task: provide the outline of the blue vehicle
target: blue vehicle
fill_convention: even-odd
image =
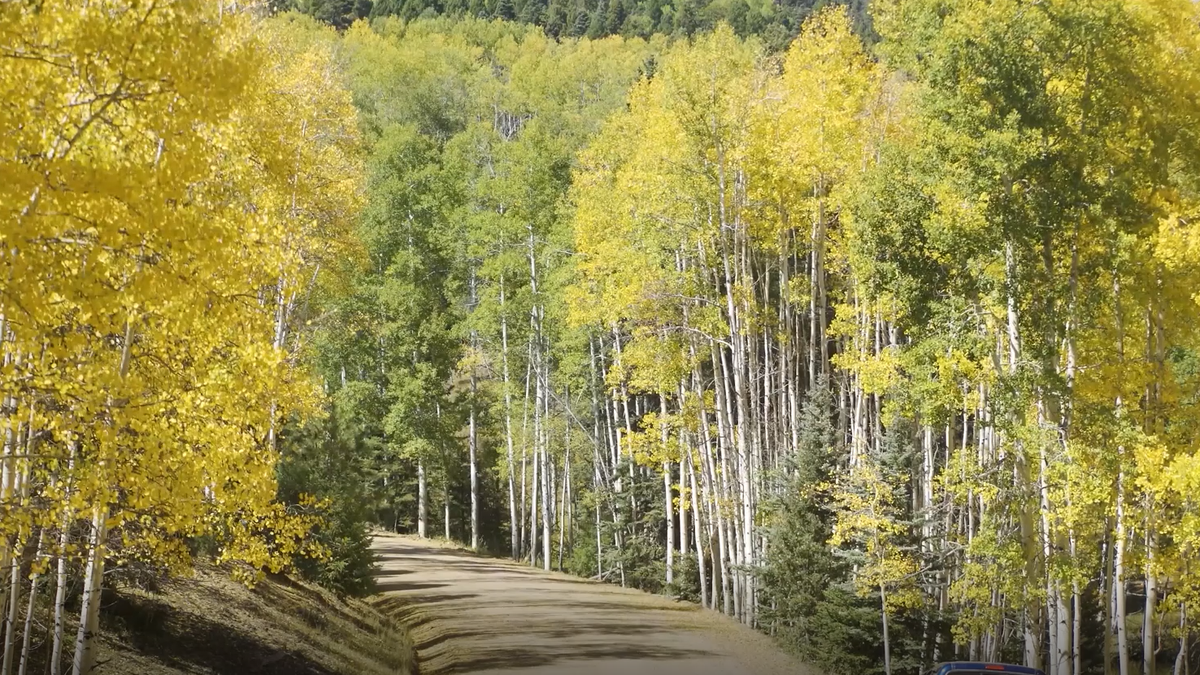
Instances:
[[[939,665],[929,671],[926,675],[1045,675],[1040,669],[1017,665],[1007,664],[976,662],[952,662]]]

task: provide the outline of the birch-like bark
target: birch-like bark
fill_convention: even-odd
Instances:
[[[665,579],[668,586],[674,583],[675,526],[671,474],[672,476],[671,463],[668,459],[663,461],[663,490],[664,512],[666,528],[665,557]],[[666,454],[668,450],[668,430],[666,422],[667,408],[666,396],[660,393],[660,440],[662,452]]]
[[[559,513],[559,541],[557,561],[557,569],[561,572],[563,568],[563,559],[565,548],[565,536],[566,524],[572,521],[572,514],[568,508],[568,504],[571,499],[571,466],[570,425],[568,422],[564,431],[564,456],[562,498]],[[564,406],[569,406],[569,394],[564,402]]]
[[[14,555],[9,572],[9,590],[5,612],[5,622],[3,656],[0,660],[0,675],[11,675],[16,649],[17,619],[21,596],[21,560]],[[23,548],[23,543],[18,540],[18,546]]]
[[[1179,645],[1173,670],[1173,675],[1187,675],[1188,671],[1188,663],[1189,641],[1187,618],[1186,603],[1180,601],[1179,608]]]
[[[695,530],[694,537],[695,547],[698,564],[699,580],[702,607],[711,607],[707,583],[707,574],[705,553],[702,541],[704,538],[701,534],[701,522],[700,509],[698,503],[698,489],[694,466],[689,452],[685,457],[689,481],[691,505]]]
[[[1143,614],[1143,628],[1142,632],[1143,644],[1143,675],[1155,675],[1157,650],[1155,645],[1157,636],[1156,629],[1155,614],[1157,610],[1157,573],[1155,569],[1155,560],[1157,553],[1157,537],[1153,530],[1154,526],[1152,519],[1148,524],[1148,532],[1146,538],[1146,549],[1147,553],[1144,571],[1144,585],[1146,596],[1146,602]]]
[[[526,529],[528,517],[527,485],[529,436],[528,432],[530,400],[532,381],[533,355],[533,345],[531,340],[528,345],[524,393],[522,411],[522,437],[520,468],[521,481],[520,486],[520,520],[518,528],[518,548],[521,560],[525,557]],[[535,542],[529,545],[534,546]]]
[[[535,437],[533,452],[531,490],[530,498],[531,504],[529,519],[529,566],[536,566],[538,550],[539,488],[540,453],[538,448],[540,433],[540,410],[535,410],[534,438]]]
[[[666,566],[665,579],[668,586],[674,583],[675,526],[674,521],[673,496],[671,486],[671,461],[664,461],[663,468],[664,509],[666,525],[666,545],[665,562]]]
[[[9,570],[10,578],[5,624],[3,657],[0,661],[0,675],[11,675],[16,649],[17,622],[22,586],[22,562],[19,556],[25,545],[25,538],[29,533],[22,528],[15,539],[14,550]],[[29,491],[30,473],[32,465],[30,458],[34,448],[35,424],[34,406],[30,404],[28,422],[17,433],[17,445],[24,441],[23,451],[14,446],[15,454],[24,454],[24,459],[16,459],[12,474],[12,483],[9,496],[19,503],[27,501]],[[39,553],[41,545],[41,535],[39,531],[38,544]]]
[[[75,645],[75,650],[72,665],[72,675],[90,675],[95,665],[95,636],[98,631],[98,621],[106,552],[107,527],[108,509],[103,506],[96,506],[94,510],[89,538],[79,625]]]
[[[1125,499],[1124,447],[1118,444],[1118,470],[1115,501],[1116,517],[1113,570],[1114,620],[1117,639],[1118,669],[1119,675],[1131,675],[1131,666],[1127,628],[1127,592],[1125,572],[1125,557],[1128,535],[1126,528]],[[1115,325],[1117,333],[1117,358],[1119,364],[1124,365],[1124,327],[1119,276],[1114,271],[1113,280],[1113,302]],[[1119,420],[1124,414],[1122,395],[1118,394],[1115,399],[1115,413]]]
[[[70,528],[74,514],[68,500],[63,506],[62,516],[59,521],[59,533],[55,581],[56,586],[53,611],[53,632],[49,675],[61,675],[62,653],[65,637],[65,604],[68,583],[67,566],[67,552],[70,541]],[[79,442],[73,438],[69,443],[69,455],[67,467],[68,477],[73,471]],[[70,494],[69,487],[66,495]]]
[[[507,318],[505,304],[505,288],[503,274],[499,281],[499,290],[501,334],[502,371],[504,394],[507,477],[511,557],[515,560],[519,558],[520,531],[518,525],[515,482],[514,446],[512,416],[512,399],[508,343]]]
[[[56,587],[54,600],[52,645],[50,661],[50,675],[61,675],[62,653],[65,635],[65,603],[68,581],[66,551],[69,540],[68,534],[69,516],[64,508],[63,524],[60,531],[59,546],[55,576]]]
[[[1114,621],[1116,625],[1119,675],[1132,675],[1127,630],[1127,613],[1126,604],[1127,592],[1125,576],[1125,552],[1127,537],[1125,522],[1125,482],[1123,472],[1118,473],[1116,503],[1116,530],[1114,546],[1114,559],[1113,590],[1115,597],[1115,612]]]
[[[19,429],[15,430],[8,418],[15,414],[15,399],[11,396],[6,396],[0,402],[0,411],[4,412],[5,430],[3,448],[0,452],[0,503],[9,503],[15,493],[14,484],[16,480],[16,474],[13,457],[19,452],[16,448]],[[16,565],[14,548],[7,540],[0,544],[0,575],[6,575],[12,565]],[[4,633],[7,633],[7,611],[11,590],[9,585],[0,581],[0,618],[2,618]],[[5,365],[8,365],[8,354],[6,353]]]
[[[477,467],[477,448],[476,407],[477,381],[473,366],[470,378],[470,397],[468,442],[469,448],[469,472],[471,511],[470,517],[471,543],[472,550],[478,551],[479,545],[479,499]]]
[[[553,507],[552,502],[554,491],[550,481],[554,473],[553,464],[549,457],[549,449],[546,437],[548,432],[544,423],[541,430],[542,486],[542,546],[543,568],[547,572],[551,569],[552,523]],[[540,390],[547,417],[549,413],[548,381],[544,381],[547,376],[543,365],[543,382]]]
[[[590,368],[590,391],[592,404],[593,426],[593,451],[592,484],[595,504],[594,513],[594,523],[596,543],[596,558],[597,570],[596,579],[604,580],[603,551],[604,553],[601,528],[602,518],[601,509],[603,477],[603,458],[607,453],[602,450],[602,439],[607,439],[607,432],[602,435],[601,426],[599,387],[597,373],[597,356],[594,336],[589,336]]]
[[[1017,264],[1015,246],[1011,240],[1005,243],[1005,270],[1008,365],[1009,375],[1015,375],[1020,371],[1022,354],[1017,307]],[[1044,609],[1036,599],[1036,594],[1030,593],[1023,612],[1022,631],[1024,646],[1024,664],[1030,667],[1041,667],[1041,642],[1044,626],[1042,619]],[[1036,583],[1043,578],[1041,568],[1038,563],[1043,554],[1039,549],[1032,517],[1029,506],[1022,500],[1019,513],[1022,547],[1024,555],[1026,584]],[[1014,478],[1020,490],[1028,489],[1032,483],[1024,444],[1017,440],[1015,450]],[[1019,425],[1023,420],[1017,419],[1013,422]]]
[[[427,537],[428,506],[427,481],[425,466],[422,458],[418,457],[417,465],[418,485],[418,536],[423,539]]]
[[[686,439],[682,438],[680,445],[682,453],[681,460],[679,464],[679,476],[680,496],[678,512],[679,528],[679,534],[677,544],[680,556],[686,557],[691,545],[690,536],[693,525],[689,526],[689,511],[686,493],[688,484],[685,470],[684,461],[690,461],[690,449]]]
[[[30,588],[23,629],[22,646],[18,671],[18,675],[27,675],[28,666],[30,659],[30,648],[33,629],[33,619],[39,583],[41,575],[37,570],[30,575]],[[34,559],[35,563],[42,555],[43,545],[46,530],[40,528],[35,549]]]
[[[1104,532],[1104,539],[1101,550],[1101,578],[1099,588],[1099,600],[1102,605],[1101,624],[1103,628],[1103,675],[1112,675],[1112,663],[1115,659],[1115,638],[1114,634],[1115,598],[1113,590],[1113,534],[1114,525],[1111,516],[1106,521]]]

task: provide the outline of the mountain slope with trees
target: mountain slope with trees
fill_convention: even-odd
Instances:
[[[851,14],[856,30],[863,36],[874,37],[868,0],[790,0],[783,2],[759,2],[754,0],[338,0],[272,0],[275,11],[296,10],[341,29],[349,27],[355,20],[394,17],[407,21],[440,17],[496,19],[541,27],[548,37],[557,39],[584,38],[594,39],[616,35],[646,39],[655,34],[685,37],[709,31],[721,23],[728,24],[741,36],[757,35],[773,50],[782,50],[797,35],[804,20],[826,5],[843,3]]]

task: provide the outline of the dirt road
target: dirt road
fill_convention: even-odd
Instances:
[[[381,560],[378,608],[407,622],[412,628],[421,675],[447,675],[460,673],[573,675],[816,675],[778,650],[769,639],[714,612],[640,592],[541,571],[510,562],[474,556],[467,552],[410,538],[382,535],[374,541]]]

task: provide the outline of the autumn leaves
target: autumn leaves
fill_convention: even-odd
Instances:
[[[642,460],[653,467],[722,465],[700,497],[710,504],[720,552],[733,571],[736,613],[752,623],[760,606],[753,569],[769,555],[759,533],[772,516],[761,509],[796,452],[802,398],[832,389],[838,469],[821,485],[833,516],[826,542],[855,561],[851,579],[883,612],[913,610],[926,622],[925,648],[989,660],[1021,650],[1026,664],[1060,675],[1083,669],[1085,605],[1101,607],[1109,659],[1126,673],[1136,652],[1124,602],[1134,576],[1147,597],[1141,632],[1144,671],[1153,671],[1156,651],[1184,652],[1196,581],[1189,565],[1194,537],[1183,533],[1197,512],[1185,486],[1192,485],[1197,306],[1189,294],[1196,265],[1188,216],[1195,208],[1195,92],[1196,10],[1189,2],[1013,2],[897,0],[872,5],[882,39],[872,60],[838,11],[816,14],[784,58],[769,58],[725,29],[667,49],[656,75],[633,90],[628,111],[613,118],[585,155],[574,187],[578,282],[573,300],[578,321],[625,332],[623,384],[664,400],[636,447],[659,445]],[[929,625],[955,620],[957,647],[942,644]]]
[[[4,656],[0,675],[20,671],[39,584],[53,578],[51,651],[66,652],[68,582],[85,582],[74,668],[89,670],[100,580],[107,564],[185,565],[189,539],[212,536],[224,558],[270,569],[302,547],[307,521],[273,503],[276,445],[285,416],[317,409],[319,391],[298,366],[317,289],[331,269],[355,268],[318,340],[327,382],[378,451],[362,458],[397,524],[413,490],[424,529],[428,470],[450,532],[453,482],[467,476],[473,541],[511,539],[512,553],[546,565],[567,547],[600,577],[647,579],[663,557],[669,582],[754,625],[785,625],[771,538],[789,512],[776,506],[795,489],[820,503],[799,519],[823,555],[851,561],[844,579],[887,619],[902,612],[924,631],[903,641],[924,651],[991,659],[1016,652],[1057,675],[1082,671],[1088,606],[1104,616],[1097,638],[1122,672],[1186,644],[1200,589],[1192,569],[1196,525],[1197,280],[1196,9],[1188,0],[881,0],[873,6],[880,41],[868,49],[840,10],[817,12],[786,54],[772,55],[724,27],[686,41],[552,41],[532,28],[476,21],[357,24],[340,37],[290,16],[256,24],[230,8],[184,0],[163,5],[52,2],[0,7],[0,346],[0,523]],[[370,265],[340,265],[357,251],[349,230],[362,204],[356,112],[342,83],[341,49],[374,140],[370,209],[358,228]],[[508,482],[508,528],[479,518]],[[1139,637],[1125,603],[1135,584],[1147,598]],[[458,427],[466,427],[466,461],[455,454]]]
[[[7,5],[0,11],[3,139],[0,143],[0,244],[0,332],[4,435],[0,492],[5,643],[3,673],[8,674],[18,651],[21,671],[32,654],[17,643],[19,602],[36,590],[37,577],[56,565],[52,671],[58,673],[66,627],[62,589],[82,574],[84,591],[72,670],[87,673],[93,662],[99,591],[106,565],[152,564],[178,568],[189,560],[188,537],[212,535],[227,558],[276,568],[302,545],[306,522],[273,504],[275,455],[270,441],[283,414],[312,405],[317,396],[312,383],[290,363],[298,311],[326,253],[341,242],[357,207],[360,186],[354,110],[339,83],[328,46],[282,26],[252,26],[248,17],[207,2]]]

